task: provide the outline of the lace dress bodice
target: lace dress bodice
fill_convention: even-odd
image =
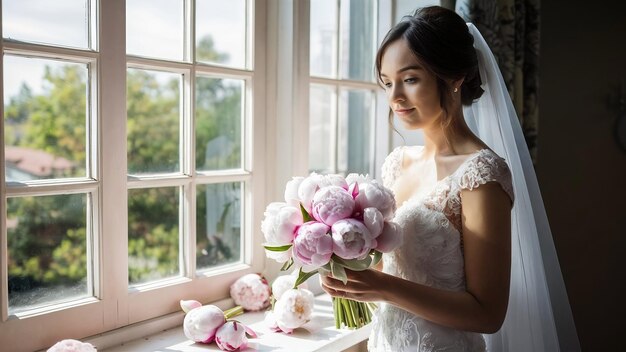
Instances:
[[[432,191],[418,197],[410,198],[398,207],[394,220],[403,230],[404,241],[402,246],[383,257],[384,268],[385,272],[414,282],[445,290],[462,291],[466,289],[465,282],[464,261],[462,249],[461,190],[465,189],[472,190],[488,182],[498,182],[513,201],[511,174],[505,161],[488,148],[477,152],[464,161],[454,173],[436,183]],[[369,351],[416,351],[425,352],[448,351],[485,351],[485,343],[481,334],[457,330],[439,325],[421,318],[390,304],[382,303],[374,318],[372,331],[368,344]],[[398,147],[387,156],[382,168],[383,185],[393,190],[395,182],[401,172],[404,147]]]

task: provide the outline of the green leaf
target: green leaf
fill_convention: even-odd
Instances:
[[[303,222],[305,223],[311,221],[312,219],[311,215],[308,213],[301,203],[300,204],[300,208],[303,218]]]
[[[330,264],[331,268],[331,272],[333,277],[340,280],[345,284],[347,284],[347,275],[344,268],[341,264],[331,260]]]
[[[312,276],[318,273],[318,271],[316,270],[309,272],[304,272],[301,267],[299,270],[298,277],[295,282],[294,287],[295,288],[296,288],[305,281]]]
[[[372,262],[372,266],[375,266],[379,263],[382,258],[382,252],[376,250],[372,250],[373,254]]]
[[[331,264],[333,261],[351,270],[360,271],[368,269],[371,265],[372,259],[369,255],[362,259],[355,259],[347,260],[339,257],[335,255],[333,255],[331,260]]]
[[[280,271],[284,271],[289,270],[294,263],[294,262],[293,258],[291,258],[286,262],[284,263],[280,270]]]
[[[289,245],[277,246],[264,246],[265,249],[276,252],[282,252],[287,250],[292,247],[292,244],[287,244]]]

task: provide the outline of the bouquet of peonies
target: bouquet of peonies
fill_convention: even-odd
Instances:
[[[286,270],[295,264],[300,269],[294,288],[316,273],[329,274],[345,283],[347,279],[345,269],[356,270],[364,270],[378,263],[383,253],[391,251],[400,245],[402,239],[397,225],[390,221],[394,215],[396,207],[392,192],[374,180],[362,175],[351,174],[346,177],[339,175],[321,175],[314,173],[307,177],[295,177],[286,184],[285,201],[268,204],[262,226],[266,242],[264,245],[267,256],[283,264],[282,270]],[[350,328],[361,327],[371,321],[370,305],[341,298],[332,298],[337,329],[342,325]]]

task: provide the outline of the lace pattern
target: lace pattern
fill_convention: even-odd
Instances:
[[[399,277],[429,286],[452,291],[465,291],[465,274],[461,238],[461,190],[466,189],[472,190],[488,182],[498,182],[509,196],[513,199],[511,176],[505,161],[489,149],[484,149],[469,157],[454,173],[438,182],[431,192],[419,198],[410,199],[398,207],[394,220],[403,228],[404,244],[396,250],[383,256],[384,271]],[[382,304],[373,321],[373,328],[368,345],[369,351],[412,351],[429,352],[452,351],[485,351],[485,343],[481,334],[457,330],[435,324],[391,305]],[[389,155],[383,164],[382,175],[384,185],[391,188],[400,174],[403,154],[401,148],[396,148]]]

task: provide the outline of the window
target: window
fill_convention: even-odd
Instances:
[[[374,175],[375,171],[374,148],[376,138],[375,125],[376,104],[378,87],[374,75],[374,62],[378,33],[378,2],[374,0],[359,1],[353,0],[311,0],[310,19],[310,93],[309,170],[324,173],[344,173],[355,172]]]
[[[254,66],[262,51],[254,44],[263,42],[264,9],[252,0],[125,0],[125,9],[117,2],[92,0],[26,1],[3,0],[2,9],[3,138],[4,142],[2,201],[0,244],[0,339],[6,348],[39,349],[51,346],[57,336],[85,337],[180,310],[176,303],[182,298],[214,301],[223,298],[229,283],[244,273],[262,270],[264,259],[256,229],[262,218],[264,175],[252,163],[265,161],[262,137],[253,126],[264,123],[264,113],[254,102],[263,101],[263,69]],[[52,333],[38,326],[54,326]]]

